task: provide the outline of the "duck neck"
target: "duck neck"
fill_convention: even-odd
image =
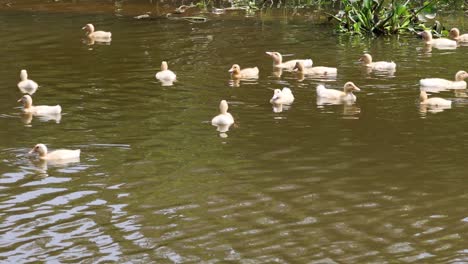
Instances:
[[[231,75],[233,79],[237,79],[241,78],[241,74],[239,70],[234,70],[231,74]]]
[[[27,80],[28,76],[26,72],[22,71],[24,72],[21,72],[20,77],[21,81],[23,81]]]
[[[421,91],[420,96],[420,100],[422,105],[423,104],[427,101],[428,97],[426,92],[425,91]]]
[[[282,64],[282,56],[280,55],[276,56],[273,57],[274,65],[278,65]]]

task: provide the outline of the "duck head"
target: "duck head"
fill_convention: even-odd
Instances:
[[[360,87],[359,89],[353,82],[348,82],[346,83],[345,83],[344,87],[344,91],[345,93],[349,93],[355,91],[360,91]]]
[[[32,105],[32,98],[31,96],[26,94],[27,95],[25,95],[16,102],[20,102],[24,105],[23,106],[25,109],[31,107]]]
[[[94,28],[93,24],[87,24],[81,29],[84,30],[85,30],[87,34],[93,33],[95,29]]]
[[[281,64],[282,62],[282,55],[278,52],[266,52],[266,54],[272,57],[274,62],[274,64]]]
[[[40,157],[44,157],[46,156],[48,151],[47,152],[47,148],[43,143],[42,145],[41,143],[36,145],[28,152],[29,154],[38,153]]]

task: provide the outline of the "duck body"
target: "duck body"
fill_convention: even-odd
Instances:
[[[223,99],[220,103],[219,110],[220,108],[220,114],[214,117],[211,121],[212,125],[217,126],[229,126],[233,124],[234,123],[234,119],[232,115],[231,114],[227,112],[228,108],[228,105],[226,101],[224,100]]]
[[[278,52],[266,52],[266,54],[273,58],[273,66],[279,68],[287,69],[289,70],[293,70],[297,62],[301,62],[303,65],[303,67],[312,67],[313,63],[312,59],[301,59],[291,60],[283,62],[282,59],[282,55]]]
[[[86,34],[88,38],[98,42],[110,42],[111,40],[112,33],[111,32],[99,31],[95,31],[93,24],[86,24],[82,29],[86,30]]]
[[[21,70],[20,77],[21,81],[17,84],[17,86],[20,90],[22,93],[33,94],[37,91],[38,87],[39,87],[37,83],[32,80],[28,79],[28,75],[26,70],[22,69],[24,70]]]
[[[356,91],[360,91],[360,90],[355,84],[351,82],[347,82],[344,86],[344,90],[342,91],[337,90],[333,89],[328,89],[326,88],[322,85],[318,85],[316,89],[317,97],[326,99],[353,102],[357,101],[356,100],[356,96],[351,92]]]
[[[372,56],[369,54],[364,54],[359,60],[367,67],[374,70],[381,71],[392,71],[396,69],[396,63],[392,61],[391,62],[385,61],[381,61],[373,62],[372,60]]]
[[[63,160],[74,159],[79,158],[80,154],[80,149],[74,150],[60,149],[49,153],[46,146],[43,144],[38,144],[28,153],[30,154],[37,153],[39,154],[39,158],[45,160]]]
[[[228,72],[230,72],[233,79],[253,78],[258,78],[259,74],[259,70],[258,67],[248,68],[241,69],[239,65],[238,64],[234,64]]]
[[[458,44],[457,43],[456,41],[445,38],[443,38],[433,39],[432,34],[430,31],[427,30],[420,33],[419,34],[423,39],[424,40],[426,45],[430,45],[436,48],[442,49],[445,48],[449,49],[452,48],[456,48]]]
[[[22,110],[26,113],[31,113],[35,115],[43,115],[56,114],[60,114],[62,110],[62,109],[60,105],[52,106],[41,105],[43,106],[33,106],[29,108]]]
[[[278,89],[276,89],[275,88],[273,97],[270,99],[270,103],[276,105],[288,105],[293,103],[295,98],[294,97],[292,92],[290,88],[284,87],[282,90]]]
[[[23,112],[28,113],[30,113],[34,115],[41,115],[60,114],[62,110],[62,109],[60,105],[52,106],[43,105],[37,106],[33,106],[32,101],[32,99],[30,95],[24,95],[24,96],[17,101],[20,102],[23,104]]]
[[[176,74],[170,70],[168,69],[168,65],[166,61],[162,61],[161,66],[161,71],[160,71],[155,74],[156,79],[160,80],[161,82],[171,84],[176,81]]]
[[[336,76],[337,74],[337,68],[331,67],[320,66],[312,67],[305,67],[303,63],[300,61],[296,61],[296,63],[294,67],[293,66],[293,70],[297,70],[298,73],[306,75],[313,75],[332,76]]]
[[[420,94],[420,100],[421,100],[420,104],[423,105],[435,106],[446,107],[451,106],[452,102],[452,101],[437,97],[428,98],[427,94],[425,91],[421,91]]]
[[[467,85],[465,81],[452,81],[440,78],[426,78],[420,80],[420,86],[436,88],[455,89],[464,89],[468,86]]]
[[[158,80],[168,82],[174,82],[176,79],[176,74],[170,70],[165,70],[157,72],[155,76]]]
[[[464,71],[458,71],[455,76],[455,80],[453,81],[440,78],[429,78],[421,79],[420,82],[420,86],[427,87],[445,89],[464,89],[467,87],[467,83],[463,80],[467,78],[468,78],[468,73]]]

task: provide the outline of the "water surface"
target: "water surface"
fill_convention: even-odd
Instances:
[[[204,24],[163,19],[137,20],[133,16],[110,13],[58,12],[2,8],[0,12],[1,55],[0,74],[0,196],[0,259],[6,262],[106,262],[206,263],[221,262],[244,263],[383,263],[401,262],[438,263],[444,262],[459,263],[468,262],[468,223],[465,161],[468,123],[468,99],[465,91],[441,91],[434,95],[454,100],[452,108],[441,111],[421,108],[418,101],[419,79],[427,77],[453,78],[456,71],[467,67],[468,47],[460,47],[455,50],[427,50],[415,36],[384,37],[376,39],[335,35],[331,26],[284,14],[259,14],[249,18],[241,14],[213,16]],[[329,80],[309,78],[299,81],[294,73],[284,72],[279,78],[272,70],[272,62],[264,51],[280,51],[287,58],[312,58],[315,65],[338,67],[338,78]],[[22,68],[41,86],[33,97],[35,104],[61,105],[64,111],[59,119],[22,116],[17,100],[21,95],[16,86]],[[340,90],[346,81],[352,81],[362,89],[353,105],[318,105],[314,87],[321,83]],[[41,162],[26,154],[37,143],[46,143],[50,149],[81,148],[82,155],[79,161],[63,164]],[[362,52],[369,52],[378,60],[393,60],[399,65],[394,75],[367,72],[356,62]],[[227,100],[236,123],[226,134],[220,134],[210,123],[222,98]],[[110,45],[86,45],[80,28],[91,21],[97,29],[113,31]],[[280,113],[274,113],[269,102],[275,88],[290,87],[296,96],[294,104]],[[260,78],[232,85],[227,70],[235,63],[248,67],[259,66]],[[179,79],[173,86],[162,86],[154,77],[162,60],[166,60]],[[461,31],[468,32],[462,18],[457,20]]]

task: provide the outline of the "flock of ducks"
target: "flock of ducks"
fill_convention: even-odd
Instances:
[[[337,68],[321,66],[313,66],[312,59],[299,59],[284,61],[282,55],[278,52],[265,52],[272,58],[274,69],[282,69],[296,72],[300,75],[314,75],[324,77],[332,77],[337,75]],[[20,81],[17,85],[19,89],[24,95],[17,101],[23,104],[22,112],[39,116],[46,115],[60,114],[62,110],[60,105],[53,106],[41,105],[37,106],[33,105],[32,95],[38,90],[39,85],[28,77],[27,71],[23,69],[20,73]],[[346,82],[342,90],[328,89],[321,84],[316,87],[317,98],[330,104],[345,103],[354,103],[357,99],[353,93],[361,90],[352,82]],[[425,87],[445,89],[465,89],[467,85],[464,79],[468,78],[468,73],[464,71],[457,71],[454,81],[437,78],[428,78],[419,80],[421,87]],[[430,30],[419,33],[426,44],[438,48],[457,47],[458,42],[468,42],[468,34],[461,35],[457,27],[450,30],[450,39],[443,38],[433,39]],[[41,160],[66,160],[80,158],[80,149],[74,150],[62,149],[49,152],[46,146],[40,143],[34,146],[29,153],[37,153]],[[219,106],[220,114],[211,119],[211,124],[221,132],[226,132],[235,121],[233,117],[228,111],[229,106],[226,100],[221,100]],[[276,88],[270,101],[274,110],[293,103],[295,99],[291,89],[285,87],[281,90]],[[396,62],[379,61],[373,62],[371,54],[363,54],[359,60],[366,68],[373,70],[394,72],[396,68]],[[258,67],[247,68],[241,69],[238,64],[233,64],[229,71],[233,80],[258,78],[259,74]],[[103,31],[95,31],[93,24],[88,24],[83,27],[90,42],[110,42],[112,33]],[[163,85],[172,85],[176,80],[176,74],[168,69],[168,63],[164,60],[161,64],[161,70],[154,75]],[[421,88],[420,97],[420,104],[431,106],[450,106],[452,101],[441,98],[429,98],[425,90]]]
[[[464,71],[458,71],[455,76],[455,81],[438,78],[426,78],[420,80],[421,91],[420,92],[420,104],[425,106],[434,107],[451,107],[452,101],[437,97],[429,98],[425,89],[465,89],[467,85],[464,79],[468,78],[468,73]],[[265,53],[273,59],[273,65],[274,69],[282,69],[296,71],[302,80],[304,75],[313,75],[321,77],[336,77],[338,68],[321,66],[313,66],[313,61],[310,59],[300,59],[284,61],[282,55],[278,52],[267,52]],[[329,104],[352,103],[356,102],[356,96],[352,93],[360,91],[360,88],[352,82],[346,82],[343,87],[343,91],[332,89],[327,89],[324,85],[320,84],[316,87],[317,102],[321,104]],[[456,27],[449,31],[451,39],[443,38],[433,39],[430,31],[424,31],[419,34],[427,45],[433,47],[442,49],[449,48],[456,48],[459,42],[468,42],[468,34],[460,35],[459,31]],[[392,61],[373,61],[371,54],[363,54],[359,60],[368,70],[381,71],[394,73],[396,69],[396,63]],[[291,89],[285,87],[281,90],[276,88],[270,102],[273,106],[273,111],[278,112],[282,111],[282,106],[292,104],[294,100],[294,96]],[[222,100],[220,104],[220,114],[214,117],[211,122],[213,125],[218,127],[217,131],[224,132],[228,131],[230,125],[234,124],[234,120],[231,114],[227,112],[228,106],[226,101]],[[238,64],[234,64],[229,71],[233,80],[257,78],[259,74],[258,67],[241,69]]]

